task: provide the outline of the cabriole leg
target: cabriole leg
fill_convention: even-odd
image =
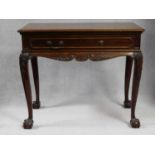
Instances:
[[[23,127],[26,129],[31,129],[33,125],[33,118],[32,103],[32,99],[31,88],[30,84],[29,73],[28,62],[30,58],[29,54],[25,53],[24,53],[20,55],[19,60],[20,67],[22,79],[23,84],[26,98],[28,110],[28,117],[25,121],[24,119]]]
[[[133,60],[134,58],[134,71],[133,80],[132,93],[131,108],[131,119],[130,123],[133,128],[138,128],[140,127],[140,123],[139,119],[137,119],[135,115],[135,111],[137,99],[139,88],[140,81],[141,77],[142,69],[143,60],[143,56],[141,52],[136,52],[138,53],[135,53]]]

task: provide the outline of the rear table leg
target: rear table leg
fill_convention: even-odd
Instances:
[[[129,92],[130,82],[132,69],[133,63],[133,58],[132,58],[128,56],[126,58],[126,62],[125,77],[125,86],[124,91],[125,89],[125,96],[124,107],[126,108],[130,108],[131,106],[131,101],[129,99]]]
[[[33,57],[31,60],[32,69],[34,81],[35,88],[36,100],[37,101],[33,101],[33,109],[39,109],[40,107],[40,103],[41,105],[40,101],[39,86],[39,79],[38,66],[38,62],[37,57]]]

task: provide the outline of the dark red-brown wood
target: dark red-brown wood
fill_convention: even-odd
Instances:
[[[20,64],[22,79],[24,87],[27,102],[28,110],[28,119],[25,120],[23,126],[26,130],[32,128],[33,124],[33,120],[32,107],[36,109],[40,108],[39,80],[38,68],[38,64],[37,57],[44,57],[62,61],[70,61],[74,59],[78,61],[87,61],[85,60],[99,61],[113,58],[122,56],[126,56],[125,86],[125,96],[124,107],[131,107],[131,119],[130,123],[133,128],[138,128],[140,125],[140,121],[135,116],[135,109],[137,100],[138,92],[142,69],[143,56],[141,51],[140,46],[141,35],[144,29],[137,25],[133,23],[49,23],[45,24],[41,23],[37,23],[35,24],[29,24],[19,30],[19,31],[22,36],[22,52],[20,56]],[[31,60],[36,96],[36,100],[32,103],[31,87],[30,85],[28,63],[30,59]],[[132,92],[132,96],[130,101],[129,97],[129,88],[133,62],[134,62],[134,70]]]

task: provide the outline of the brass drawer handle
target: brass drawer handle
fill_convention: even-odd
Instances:
[[[49,49],[53,49],[56,50],[61,48],[56,46],[52,46],[53,44],[53,42],[49,40],[49,41],[46,42],[46,44],[51,48]]]
[[[100,40],[99,43],[100,45],[104,45],[105,41],[104,40]]]
[[[53,42],[52,41],[48,41],[45,43],[49,46],[52,46]]]
[[[62,40],[60,40],[59,43],[60,46],[63,46],[64,45],[64,41]]]

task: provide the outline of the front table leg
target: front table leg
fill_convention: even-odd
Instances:
[[[26,98],[28,110],[28,119],[24,120],[23,127],[26,129],[31,129],[33,125],[33,118],[32,103],[32,98],[31,89],[29,75],[28,62],[30,58],[29,54],[25,53],[24,53],[20,55],[19,61],[21,73],[22,79],[23,84]]]
[[[36,101],[33,102],[33,109],[39,109],[40,107],[40,101],[39,86],[39,79],[38,66],[38,62],[37,57],[32,57],[31,60],[33,75],[35,88],[36,96]]]
[[[137,54],[136,52],[133,58],[134,62],[134,74],[133,79],[132,94],[131,109],[131,119],[130,123],[133,128],[138,128],[140,127],[140,123],[139,118],[138,120],[135,116],[135,111],[137,99],[139,87],[141,76],[142,68],[143,60],[143,56],[141,52],[137,52]]]

